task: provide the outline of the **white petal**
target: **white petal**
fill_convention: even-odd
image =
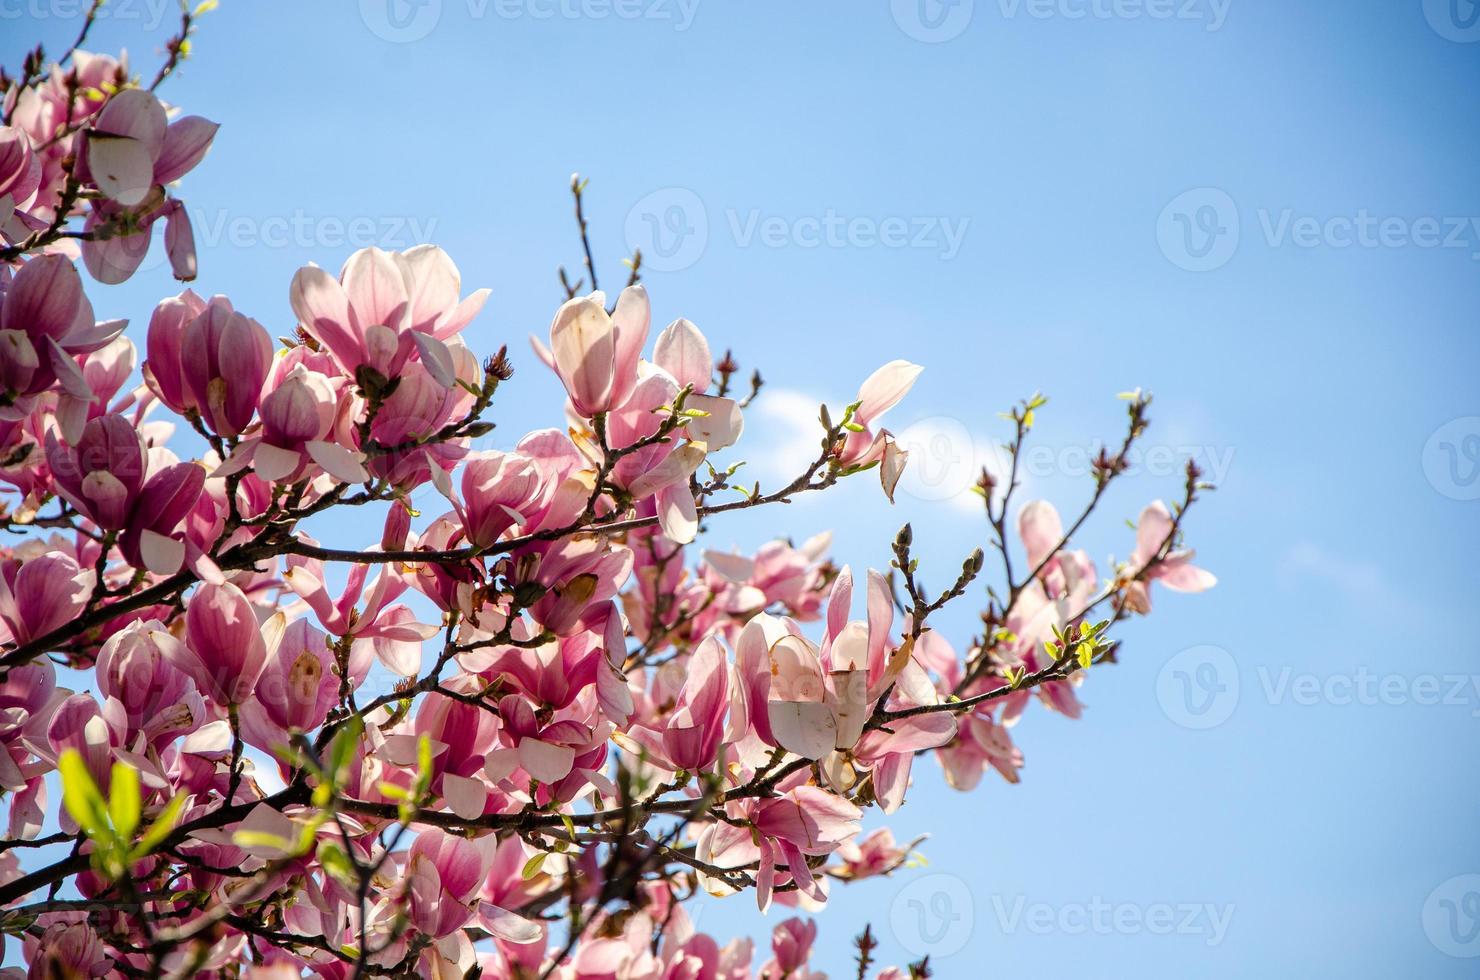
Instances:
[[[834,749],[836,738],[836,726],[832,711],[825,703],[813,702],[770,701],[767,707],[772,732],[780,746],[804,758],[815,760],[821,758]]]
[[[692,438],[706,443],[710,451],[717,451],[729,447],[739,440],[744,428],[743,415],[735,399],[704,395],[691,395],[686,400],[685,407],[710,413],[705,417],[691,419],[686,426],[686,432]]]
[[[482,816],[487,800],[487,788],[481,781],[447,773],[443,775],[443,797],[454,813],[465,820],[472,820]]]
[[[144,143],[131,137],[109,135],[95,132],[88,135],[88,167],[97,186],[106,196],[127,207],[132,207],[142,202],[153,186],[154,162]]]
[[[446,345],[430,335],[420,331],[412,331],[412,335],[418,350],[422,364],[434,380],[446,387],[451,387],[456,381],[455,365],[451,353]]]
[[[544,933],[541,926],[532,921],[491,903],[481,902],[479,908],[480,924],[496,938],[519,945],[525,945],[539,941]]]
[[[145,566],[149,571],[163,575],[171,575],[178,571],[183,563],[185,554],[184,542],[147,529],[142,532],[140,543],[140,554]]]
[[[291,475],[301,464],[301,457],[299,453],[265,443],[258,443],[251,457],[255,473],[259,478],[268,482],[273,482],[284,479]]]
[[[362,483],[369,481],[369,475],[364,468],[357,454],[339,444],[320,440],[305,442],[305,448],[316,463],[337,480],[347,483]]]

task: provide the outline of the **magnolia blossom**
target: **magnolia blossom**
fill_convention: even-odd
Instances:
[[[418,357],[434,378],[447,387],[456,381],[454,362],[445,342],[462,330],[480,311],[490,291],[483,288],[460,300],[461,278],[455,265],[442,249],[425,244],[400,253],[373,248],[358,250],[346,261],[337,279],[312,264],[298,271],[290,291],[290,301],[301,328],[331,354],[346,373],[353,377],[362,366],[372,369],[385,379],[394,378],[411,358]]]
[[[150,92],[132,87],[110,97],[86,134],[84,150],[79,159],[79,176],[94,183],[105,200],[96,204],[86,224],[92,237],[83,243],[82,253],[90,273],[101,282],[118,284],[134,273],[147,251],[150,225],[162,218],[166,223],[165,244],[175,276],[186,281],[196,276],[194,237],[184,205],[167,197],[166,186],[180,179],[203,159],[214,138],[218,125],[196,115],[169,122],[165,106]],[[142,234],[118,230],[126,217],[141,227]]]
[[[1012,561],[961,653],[939,630],[941,605],[981,591],[979,551],[951,581],[899,534],[891,572],[833,564],[828,533],[739,550],[727,536],[696,544],[728,512],[796,498],[873,468],[891,497],[906,459],[883,422],[922,371],[908,360],[886,360],[842,413],[823,411],[816,460],[795,483],[760,488],[730,454],[745,434],[742,406],[728,391],[737,368],[690,319],[676,318],[654,336],[646,287],[568,298],[534,349],[565,389],[543,428],[507,431],[534,403],[502,401],[512,370],[504,351],[482,362],[463,333],[486,302],[439,247],[358,250],[335,275],[311,264],[292,277],[288,320],[252,319],[225,297],[182,292],[157,304],[142,339],[96,319],[73,259],[107,283],[136,270],[157,220],[177,277],[196,272],[190,221],[172,186],[205,156],[217,127],[198,115],[175,119],[123,60],[76,51],[63,64],[11,73],[0,153],[0,478],[6,543],[0,546],[0,777],[9,843],[0,848],[0,905],[23,911],[19,956],[30,975],[403,976],[633,980],[806,980],[830,936],[800,916],[774,924],[769,949],[703,932],[684,907],[699,885],[715,896],[753,890],[756,903],[823,911],[834,889],[909,872],[913,850],[884,827],[862,834],[866,811],[898,812],[934,761],[951,787],[976,788],[990,770],[1015,783],[1025,757],[1013,740],[1039,708],[1077,719],[1084,675],[1113,656],[1115,623],[1150,609],[1150,582],[1198,592],[1215,583],[1175,538],[1182,524],[1161,501],[1142,512],[1133,554],[1105,584],[1049,502],[1031,501],[1016,516],[1026,576],[994,510],[982,533]],[[183,58],[188,30],[167,47]]]
[[[1202,592],[1216,584],[1216,576],[1191,564],[1195,553],[1190,549],[1173,549],[1161,560],[1153,564],[1163,548],[1176,543],[1170,540],[1174,529],[1172,517],[1164,502],[1158,500],[1147,506],[1141,513],[1136,532],[1136,546],[1127,562],[1128,574],[1145,578],[1129,581],[1126,587],[1126,605],[1137,613],[1149,613],[1151,607],[1150,590],[1151,581],[1161,581],[1166,587],[1179,592]]]

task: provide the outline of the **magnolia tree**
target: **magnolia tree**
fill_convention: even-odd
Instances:
[[[529,978],[804,978],[830,889],[898,870],[911,853],[884,829],[860,835],[866,809],[891,814],[905,802],[916,760],[940,765],[950,786],[969,792],[989,770],[1014,783],[1023,761],[1010,732],[1031,701],[1073,718],[1083,673],[1117,656],[1116,624],[1150,610],[1152,583],[1194,592],[1213,584],[1181,544],[1183,517],[1203,485],[1190,465],[1174,506],[1146,505],[1123,560],[1103,574],[1073,541],[1147,427],[1147,395],[1127,395],[1128,429],[1095,459],[1088,503],[1067,525],[1048,503],[1015,501],[1016,470],[980,481],[991,576],[980,548],[946,571],[918,567],[908,524],[893,538],[891,568],[856,572],[829,559],[827,537],[769,543],[750,555],[701,550],[699,535],[729,512],[787,502],[866,473],[891,495],[907,459],[880,419],[908,393],[921,367],[893,359],[863,381],[851,405],[820,410],[816,457],[784,487],[752,483],[732,454],[760,376],[737,390],[738,365],[685,318],[654,332],[638,255],[615,298],[598,291],[577,181],[572,183],[586,267],[533,350],[569,395],[563,413],[499,451],[472,449],[513,370],[504,349],[483,360],[460,339],[488,292],[464,293],[455,263],[436,246],[350,254],[337,275],[310,264],[286,284],[294,321],[268,329],[222,297],[167,297],[132,338],[121,321],[96,322],[77,260],[98,283],[122,282],[140,265],[157,222],[176,277],[190,280],[196,265],[188,214],[174,188],[208,151],[217,126],[168,107],[155,92],[188,52],[196,11],[186,11],[151,81],[119,58],[71,49],[51,63],[39,47],[0,83],[0,475],[7,540],[0,550],[0,780],[9,815],[0,849],[0,920],[8,962],[37,976],[411,976]],[[797,913],[775,927],[770,950],[696,931],[684,903],[705,893]],[[980,632],[954,644],[930,627],[939,609],[970,596],[982,603]],[[868,930],[853,940],[859,977],[928,976],[927,962],[879,970]],[[310,519],[350,509],[362,538],[323,544],[305,531]],[[1043,400],[1035,396],[1007,415],[1015,462]]]

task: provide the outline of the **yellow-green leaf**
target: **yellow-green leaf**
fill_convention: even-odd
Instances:
[[[120,839],[130,842],[139,824],[142,808],[142,800],[139,772],[125,762],[114,762],[112,772],[108,806],[112,825]]]
[[[133,852],[134,859],[145,857],[169,836],[177,824],[188,799],[186,795],[180,794],[173,797],[165,806],[140,839]]]
[[[63,751],[59,759],[58,768],[62,784],[64,805],[82,830],[90,837],[96,837],[107,832],[109,828],[106,804],[81,755],[77,750],[69,748]]]

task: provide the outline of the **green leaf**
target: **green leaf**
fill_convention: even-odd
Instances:
[[[134,860],[147,856],[172,833],[179,820],[187,801],[187,795],[179,794],[172,798],[141,837],[131,854]]]
[[[337,780],[348,766],[363,731],[363,720],[357,715],[352,715],[345,722],[333,740],[330,753],[329,766],[330,775]]]
[[[521,878],[526,881],[531,880],[539,874],[547,856],[545,852],[540,852],[529,859],[524,865],[521,872]]]
[[[1081,668],[1088,669],[1092,664],[1094,652],[1094,648],[1092,643],[1082,643],[1077,646],[1076,651],[1078,662]]]
[[[80,753],[75,749],[68,748],[59,757],[58,767],[62,785],[64,806],[87,836],[95,838],[108,833],[110,829],[107,806]]]
[[[317,858],[326,871],[347,887],[356,888],[359,884],[359,874],[345,851],[333,842],[328,840],[318,843]]]
[[[142,808],[142,800],[139,772],[125,762],[114,762],[112,772],[108,807],[112,825],[118,837],[125,842],[131,841],[139,825]]]

